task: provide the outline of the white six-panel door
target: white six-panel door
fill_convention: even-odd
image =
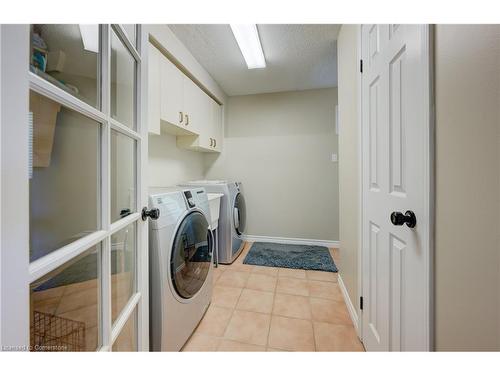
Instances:
[[[401,351],[430,350],[430,298],[429,294],[430,272],[430,230],[430,182],[429,37],[428,26],[416,25],[363,25],[361,29],[362,77],[362,194],[363,204],[362,227],[362,244],[363,341],[367,350]],[[418,224],[413,228],[391,224],[390,217],[392,211],[404,213],[408,210],[414,211]]]

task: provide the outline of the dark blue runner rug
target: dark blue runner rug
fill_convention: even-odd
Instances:
[[[334,272],[339,272],[332,258],[328,248],[320,246],[296,245],[261,242],[254,242],[243,262],[244,264],[273,267],[291,268],[295,269],[316,270]]]

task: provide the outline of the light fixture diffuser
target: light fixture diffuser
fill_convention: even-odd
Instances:
[[[249,69],[264,68],[266,67],[266,63],[259,36],[256,24],[244,25],[239,25],[231,24],[230,26],[233,33],[243,56]]]
[[[91,52],[98,53],[99,51],[99,25],[95,24],[79,24],[79,27],[83,43],[84,49]]]

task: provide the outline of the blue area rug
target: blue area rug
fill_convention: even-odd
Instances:
[[[257,242],[253,244],[243,262],[244,264],[273,267],[291,268],[295,269],[316,270],[334,272],[339,272],[331,256],[328,248],[320,246],[296,245],[261,242]]]

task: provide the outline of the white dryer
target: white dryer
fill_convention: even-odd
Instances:
[[[223,180],[199,180],[185,183],[179,186],[190,187],[203,187],[209,193],[222,193],[220,212],[219,219],[218,252],[218,263],[228,264],[232,263],[242,251],[244,244],[242,237],[245,229],[246,217],[246,209],[241,182],[230,182]]]
[[[211,300],[212,290],[212,251],[214,246],[212,234],[209,225],[211,221],[207,197],[205,189],[156,188],[151,190],[149,200],[150,208],[159,208],[160,214],[159,219],[150,221],[149,231],[150,295],[150,348],[154,351],[177,351],[182,348],[202,318]]]

